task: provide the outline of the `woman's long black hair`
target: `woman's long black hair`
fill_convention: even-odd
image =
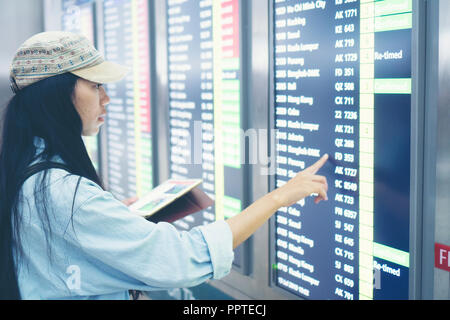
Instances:
[[[18,209],[21,188],[20,181],[25,170],[36,157],[36,148],[34,144],[34,137],[41,137],[45,142],[45,149],[40,156],[45,161],[57,155],[61,157],[71,174],[87,178],[102,186],[101,182],[89,157],[81,136],[82,132],[82,122],[72,100],[78,77],[70,73],[65,73],[36,82],[18,91],[8,104],[5,111],[1,140],[0,161],[0,299],[21,299],[17,278],[17,267],[15,263],[15,257],[19,256],[22,252],[20,241],[20,228],[21,213]],[[48,215],[45,211],[39,213],[44,222],[49,220]],[[36,187],[45,181],[46,173],[40,182],[36,181]],[[46,190],[41,187],[34,190]]]

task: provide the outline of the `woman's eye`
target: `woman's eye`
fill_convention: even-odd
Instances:
[[[96,84],[95,87],[97,89],[101,89],[99,88],[103,85],[101,84]]]

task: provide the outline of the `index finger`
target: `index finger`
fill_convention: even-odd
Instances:
[[[309,173],[313,174],[317,173],[318,170],[325,164],[328,159],[328,154],[325,154],[316,162],[312,165],[306,169],[304,170],[307,171]]]

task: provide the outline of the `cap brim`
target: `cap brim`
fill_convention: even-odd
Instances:
[[[109,61],[105,61],[95,66],[77,70],[70,72],[77,76],[90,81],[98,83],[109,83],[116,82],[123,79],[130,70],[130,69],[121,65]]]

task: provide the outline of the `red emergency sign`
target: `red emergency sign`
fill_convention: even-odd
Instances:
[[[450,272],[450,246],[445,245],[437,243],[435,243],[435,267]]]

